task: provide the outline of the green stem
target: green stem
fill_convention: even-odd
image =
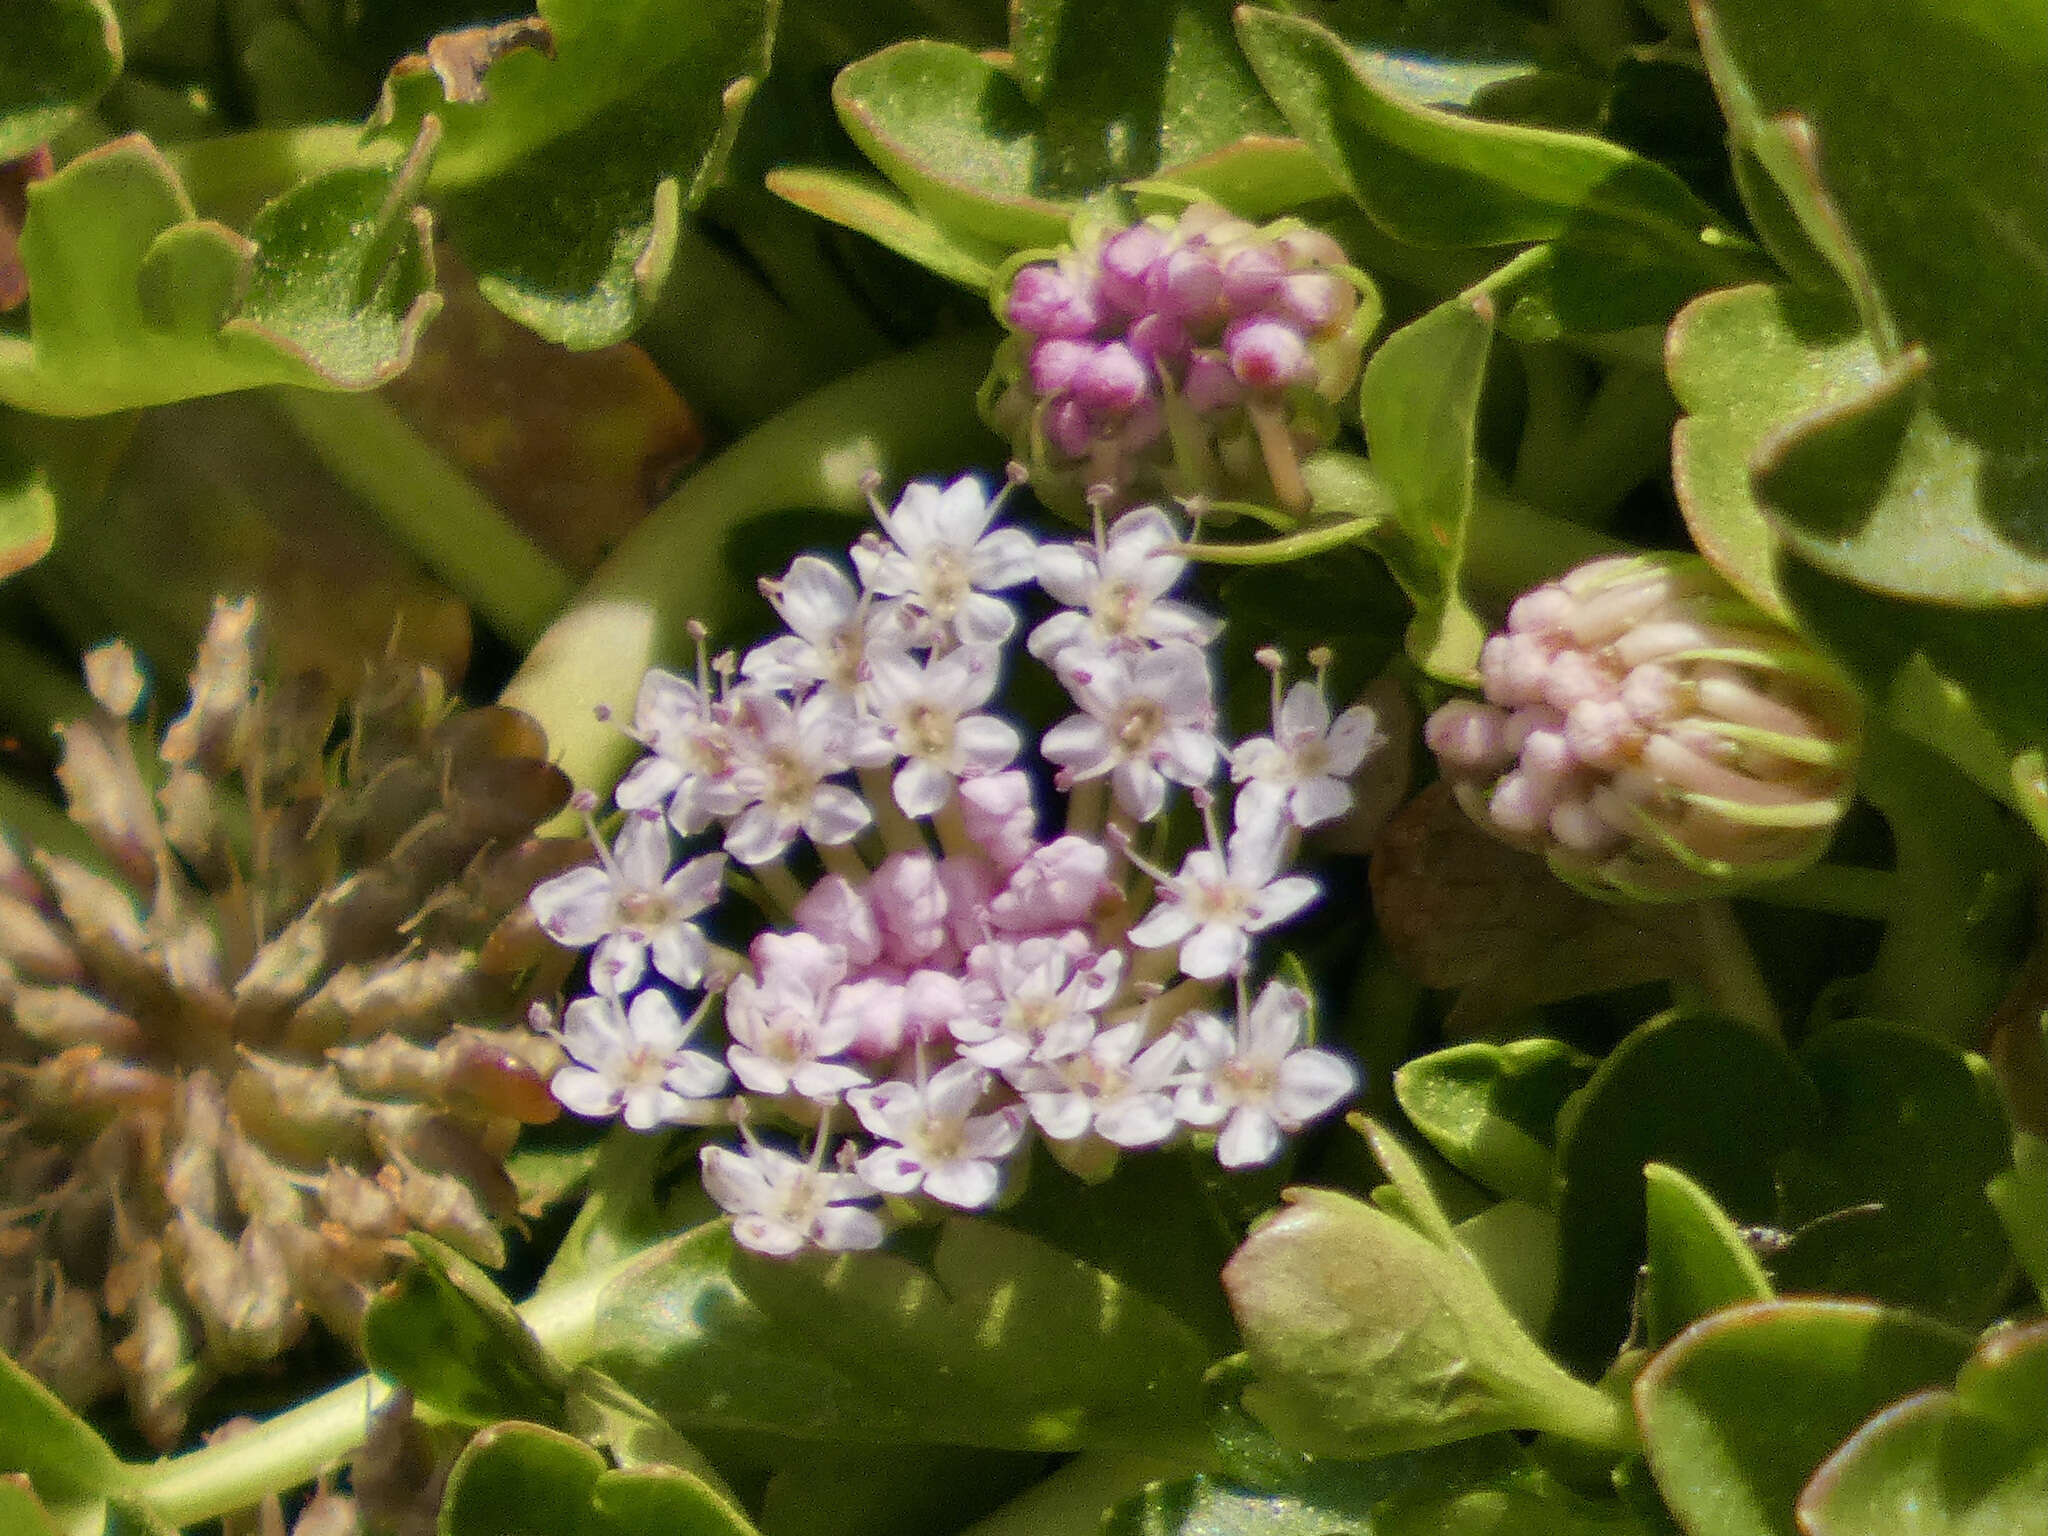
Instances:
[[[1698,977],[1715,1010],[1746,1024],[1775,1039],[1783,1038],[1782,1016],[1727,900],[1705,902],[1699,906],[1695,939],[1699,965]]]
[[[134,1493],[171,1526],[179,1528],[254,1505],[267,1494],[301,1486],[326,1469],[348,1460],[362,1445],[373,1413],[391,1395],[392,1387],[377,1377],[362,1375],[230,1439],[152,1464],[133,1468]],[[644,1256],[638,1249],[618,1262],[533,1298],[519,1307],[519,1314],[558,1361],[571,1368],[585,1360],[593,1349],[600,1295],[613,1279]]]
[[[1659,370],[1618,364],[1608,370],[1574,433],[1563,476],[1552,483],[1551,493],[1562,498],[1545,504],[1585,519],[1602,519],[1631,489],[1668,469],[1677,406]]]
[[[970,332],[883,360],[828,386],[765,424],[696,472],[634,529],[534,647],[504,694],[504,702],[531,714],[546,730],[554,759],[580,787],[609,787],[639,748],[617,726],[592,717],[600,704],[627,721],[643,674],[651,666],[672,664],[689,654],[688,620],[728,626],[748,611],[759,570],[733,568],[733,539],[748,523],[770,512],[811,508],[855,512],[864,504],[863,477],[872,469],[892,485],[917,472],[999,462],[1001,450],[974,414],[972,397],[993,348],[989,335]]]
[[[1550,511],[1566,511],[1571,503],[1558,499],[1555,489],[1568,478],[1576,426],[1583,414],[1586,395],[1585,369],[1579,359],[1560,345],[1547,343],[1522,346],[1518,353],[1522,363],[1526,397],[1524,419],[1511,485],[1514,496]]]
[[[1501,604],[1587,560],[1629,551],[1631,546],[1571,520],[1555,516],[1482,485],[1476,489],[1467,526],[1462,574],[1465,587],[1474,595]]]
[[[339,479],[374,511],[394,536],[462,597],[498,632],[521,649],[531,645],[574,594],[572,579],[463,474],[447,462],[384,401],[372,394],[345,394],[286,387],[273,391],[270,397],[301,438]]]
[[[1921,1028],[1961,1045],[1976,1048],[2021,952],[2030,872],[2023,843],[2006,814],[1946,759],[1881,723],[1871,733],[1865,754],[1861,788],[1891,824],[1896,852],[1896,900],[1872,970],[1864,982],[1864,1000],[1872,1013]]]

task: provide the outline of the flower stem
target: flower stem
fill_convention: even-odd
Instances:
[[[462,597],[500,634],[521,648],[531,645],[574,594],[571,578],[462,473],[447,462],[384,401],[370,394],[344,394],[287,387],[274,391],[271,398],[299,436],[338,479],[375,512],[395,537]]]
[[[807,397],[696,471],[632,532],[540,639],[504,694],[504,702],[531,714],[546,730],[557,762],[579,786],[606,789],[638,748],[628,737],[592,718],[592,707],[603,702],[626,719],[645,669],[683,658],[689,651],[688,619],[731,625],[753,600],[752,574],[731,569],[732,541],[748,523],[771,512],[808,508],[857,512],[865,506],[861,479],[871,468],[893,480],[936,467],[952,468],[1001,451],[974,414],[972,398],[994,344],[986,333],[967,333],[880,361]]]
[[[1895,909],[1898,887],[1896,876],[1888,871],[1851,866],[1822,864],[1787,878],[1741,892],[1742,900],[1771,906],[1873,920],[1887,920]]]
[[[1727,900],[1700,903],[1695,933],[1701,981],[1715,1009],[1773,1038],[1782,1038],[1783,1024],[1780,1012]]]
[[[346,1461],[362,1446],[373,1412],[391,1395],[391,1386],[369,1375],[356,1378],[225,1441],[132,1470],[135,1495],[174,1529],[255,1505],[262,1497],[307,1483],[323,1470]],[[638,1249],[617,1262],[529,1300],[517,1310],[541,1341],[565,1367],[580,1364],[593,1347],[600,1295],[612,1280],[644,1255]]]

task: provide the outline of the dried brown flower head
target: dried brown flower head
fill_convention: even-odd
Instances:
[[[524,1022],[532,998],[557,986],[569,959],[538,932],[524,906],[533,884],[588,855],[581,842],[533,836],[570,794],[533,721],[508,708],[456,708],[432,671],[394,660],[370,669],[353,699],[338,699],[318,677],[269,678],[249,602],[217,603],[184,709],[147,753],[141,674],[124,646],[89,656],[86,674],[104,713],[63,727],[60,780],[98,861],[0,846],[0,1343],[75,1406],[124,1386],[141,1430],[160,1446],[178,1439],[196,1395],[217,1378],[273,1359],[315,1321],[352,1338],[371,1292],[394,1271],[408,1230],[427,1231],[487,1265],[500,1262],[517,1199],[504,1162],[520,1127],[557,1113],[546,1087],[558,1047]]]

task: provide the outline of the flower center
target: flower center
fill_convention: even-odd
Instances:
[[[1094,611],[1100,630],[1112,637],[1124,637],[1133,631],[1144,604],[1138,589],[1128,581],[1104,582],[1097,590]]]
[[[1188,904],[1200,921],[1207,923],[1221,922],[1235,926],[1242,924],[1249,911],[1250,893],[1240,884],[1228,880],[1195,883],[1189,893]]]
[[[770,789],[767,799],[777,810],[801,814],[807,807],[817,788],[819,780],[811,765],[797,753],[787,748],[769,752],[766,759]]]
[[[620,926],[642,936],[647,930],[663,926],[672,916],[672,907],[666,895],[658,890],[631,890],[617,898],[616,909]]]
[[[961,552],[953,546],[942,546],[929,552],[924,559],[923,598],[932,618],[950,622],[973,588]]]
[[[1140,698],[1123,703],[1116,716],[1112,732],[1116,742],[1127,756],[1135,756],[1147,750],[1160,732],[1165,722],[1164,710],[1157,700]]]
[[[950,756],[953,744],[955,721],[948,712],[928,703],[917,703],[907,710],[904,720],[906,743],[911,755],[936,759]]]

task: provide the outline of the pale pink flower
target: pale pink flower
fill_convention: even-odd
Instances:
[[[732,781],[737,759],[729,727],[729,710],[697,683],[658,669],[650,669],[644,676],[637,696],[631,734],[650,751],[626,774],[613,793],[615,804],[627,811],[666,806],[671,821],[683,835],[694,835],[719,818],[734,815],[744,808],[748,800]]]
[[[1048,937],[1031,937],[1017,943],[996,942],[978,947],[969,957],[968,1009],[950,1022],[962,1056],[994,1070],[1006,1070],[1028,1059],[1052,1060],[1083,1050],[1096,1033],[1098,1011],[1116,995],[1123,977],[1123,953],[1113,950],[1099,955],[1075,954],[1067,945]]]
[[[572,1063],[557,1070],[550,1084],[554,1097],[574,1113],[593,1118],[621,1113],[629,1128],[642,1132],[663,1124],[707,1124],[717,1117],[716,1096],[724,1092],[730,1078],[726,1067],[706,1053],[685,1049],[696,1020],[685,1023],[665,993],[649,988],[623,1006],[615,993],[588,995],[571,1002],[566,1011],[560,1042]]]
[[[726,993],[727,1059],[742,1084],[751,1091],[773,1097],[793,1092],[821,1104],[833,1103],[848,1089],[868,1081],[860,1070],[836,1059],[854,1044],[860,1021],[848,1012],[832,1010],[833,991],[846,975],[843,954],[802,932],[791,934],[763,933],[749,950],[759,976],[740,975]]]
[[[1014,769],[963,782],[960,787],[961,813],[969,834],[999,870],[1008,871],[1022,862],[1036,846],[1037,817],[1029,775]]]
[[[872,619],[851,579],[834,563],[812,555],[799,556],[779,581],[762,580],[761,591],[793,633],[774,638],[749,652],[741,665],[744,676],[769,688],[794,693],[820,685],[852,701],[860,697]]]
[[[867,535],[851,552],[867,590],[901,606],[905,632],[922,645],[950,640],[972,644],[1001,644],[1015,630],[1015,612],[1008,603],[989,594],[1032,580],[1035,545],[1020,529],[989,529],[1001,498],[991,499],[978,479],[970,474],[943,488],[925,481],[908,485],[891,512],[875,511],[890,541]]]
[[[782,1258],[812,1246],[829,1252],[877,1248],[886,1234],[876,1214],[854,1203],[874,1198],[875,1190],[855,1172],[827,1171],[823,1166],[823,1133],[810,1163],[751,1140],[745,1152],[710,1144],[699,1153],[704,1187],[721,1208],[734,1216],[733,1233],[738,1244],[755,1252]]]
[[[1357,1090],[1356,1072],[1342,1057],[1321,1048],[1298,1048],[1308,1011],[1308,997],[1298,989],[1277,980],[1268,982],[1247,1015],[1240,1002],[1240,1020],[1235,1030],[1211,1013],[1188,1014],[1176,1025],[1188,1038],[1186,1061],[1189,1076],[1175,1091],[1175,1112],[1182,1123],[1203,1128],[1223,1124],[1216,1147],[1219,1162],[1234,1169],[1269,1164],[1280,1152],[1282,1134],[1294,1134]]]
[[[1166,594],[1182,579],[1189,561],[1175,551],[1181,536],[1170,517],[1155,505],[1126,512],[1094,544],[1077,542],[1039,546],[1036,563],[1039,586],[1068,609],[1037,625],[1027,643],[1032,655],[1049,660],[1073,645],[1101,650],[1140,648],[1177,642],[1206,645],[1220,629],[1220,622],[1187,604],[1167,599]]]
[[[1261,827],[1233,836],[1226,851],[1212,846],[1187,853],[1179,874],[1160,878],[1159,902],[1130,932],[1130,942],[1147,949],[1179,945],[1179,968],[1190,978],[1209,979],[1239,972],[1249,956],[1250,936],[1289,920],[1312,902],[1320,889],[1308,876],[1279,876],[1280,840]]]
[[[598,945],[591,965],[603,988],[628,992],[643,978],[650,954],[658,972],[681,985],[695,985],[702,979],[709,948],[702,932],[690,920],[714,904],[722,889],[725,856],[716,852],[699,856],[671,872],[671,836],[658,811],[631,811],[611,850],[599,849],[602,863],[573,869],[534,888],[528,903],[541,928],[558,942],[573,949]]]
[[[964,645],[921,663],[904,651],[879,651],[870,657],[867,702],[892,754],[903,758],[892,785],[895,800],[906,815],[919,818],[935,814],[947,801],[959,780],[998,772],[1012,763],[1022,743],[1015,728],[993,716],[973,712],[992,697],[1000,677],[1000,657],[993,646]]]
[[[1169,1033],[1146,1045],[1143,1021],[1133,1020],[1097,1033],[1084,1050],[1052,1061],[1027,1063],[1007,1073],[1042,1132],[1053,1140],[1070,1141],[1092,1132],[1116,1146],[1135,1149],[1167,1141],[1177,1127],[1171,1087],[1186,1044],[1180,1035]]]
[[[1115,890],[1108,878],[1109,852],[1101,843],[1075,835],[1066,835],[1033,850],[1011,873],[989,904],[989,915],[996,927],[1015,933],[1059,931],[1091,923],[1099,904]]]
[[[1177,643],[1137,654],[1092,652],[1075,646],[1061,652],[1055,667],[1081,710],[1048,730],[1041,750],[1075,782],[1109,774],[1119,806],[1139,820],[1151,820],[1164,808],[1167,780],[1191,786],[1203,784],[1214,774],[1219,754],[1209,669],[1203,652],[1194,646]]]
[[[1020,1145],[1027,1119],[1022,1105],[1012,1104],[986,1114],[974,1114],[990,1087],[988,1073],[971,1061],[954,1061],[917,1086],[897,1079],[848,1093],[847,1100],[866,1129],[884,1143],[858,1160],[857,1169],[870,1184],[887,1194],[908,1195],[921,1190],[935,1200],[963,1209],[981,1209],[994,1202],[1002,1183],[1002,1164]]]
[[[1372,751],[1386,744],[1372,709],[1356,704],[1333,719],[1320,682],[1303,681],[1295,683],[1275,706],[1272,735],[1252,738],[1238,745],[1231,754],[1232,778],[1242,786],[1235,811],[1239,821],[1280,820],[1305,829],[1338,819],[1351,808],[1353,796],[1349,781]]]
[[[732,778],[746,806],[728,825],[724,846],[733,857],[752,866],[779,859],[800,832],[819,845],[843,844],[859,834],[872,820],[868,807],[853,791],[830,780],[850,765],[849,751],[858,733],[847,701],[821,689],[795,705],[761,689],[742,688],[733,695],[732,723],[741,761]]]

